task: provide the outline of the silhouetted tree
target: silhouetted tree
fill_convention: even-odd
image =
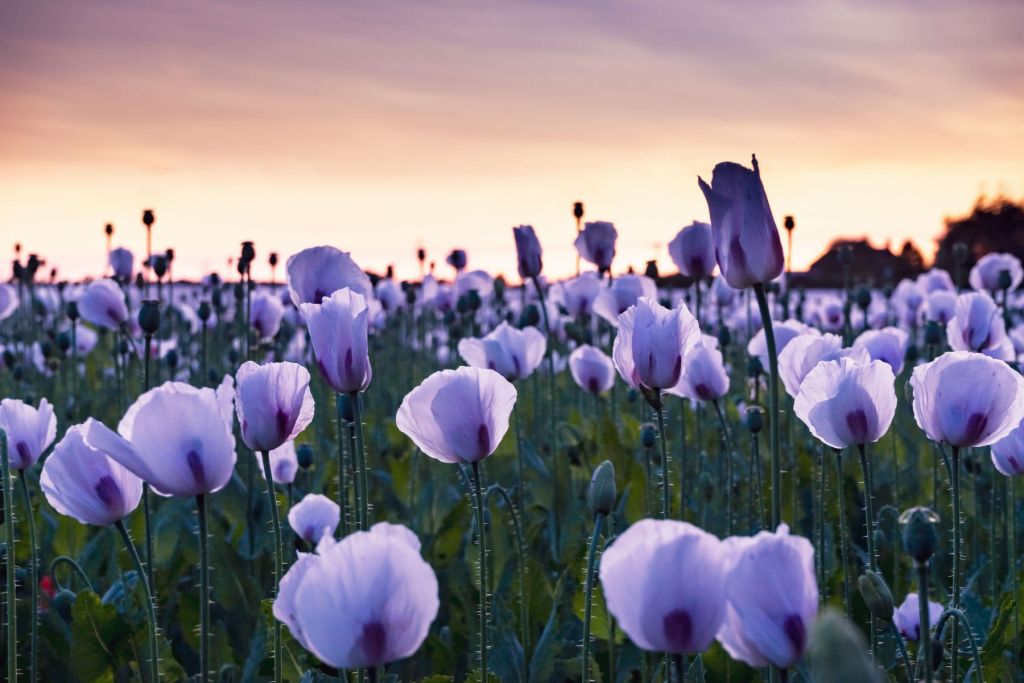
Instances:
[[[959,267],[966,273],[982,255],[992,252],[1007,252],[1024,259],[1024,201],[1016,202],[1003,196],[988,200],[980,196],[969,215],[958,218],[946,218],[946,233],[939,239],[935,265],[953,272]],[[963,264],[957,264],[953,246],[962,242],[966,247]]]
[[[875,248],[865,239],[844,239],[835,240],[823,255],[804,273],[792,275],[795,286],[836,288],[845,285],[865,284],[879,287],[894,283],[905,277],[914,277],[924,270],[922,254],[908,241],[904,244],[899,254],[894,254],[887,248]]]

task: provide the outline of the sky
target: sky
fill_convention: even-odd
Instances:
[[[142,208],[155,209],[154,248],[174,247],[179,277],[226,270],[242,239],[256,242],[259,277],[269,277],[266,254],[288,255],[313,244],[334,244],[372,271],[394,263],[400,278],[418,274],[415,250],[422,245],[444,274],[444,256],[453,246],[467,249],[470,267],[515,275],[512,225],[533,224],[544,246],[546,272],[560,276],[575,270],[573,201],[584,201],[587,219],[614,221],[619,231],[617,271],[658,257],[662,272],[674,272],[665,246],[682,226],[709,216],[696,179],[724,160],[748,163],[755,152],[776,220],[795,215],[794,269],[805,268],[837,237],[866,236],[878,246],[910,239],[928,256],[947,216],[968,213],[978,194],[1024,196],[1024,4],[1016,0],[810,0],[695,2],[683,0],[436,1],[270,0],[41,0],[0,4],[0,246],[6,262],[15,242],[42,255],[67,278],[99,273],[105,264],[104,223],[115,225],[114,243],[145,254]]]

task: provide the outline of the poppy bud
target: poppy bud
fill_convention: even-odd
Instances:
[[[149,227],[155,222],[155,218],[153,210],[149,209],[144,209],[142,219],[143,224]]]
[[[655,425],[651,423],[644,423],[640,429],[640,439],[641,443],[644,448],[653,448],[656,443],[657,435],[657,429]]]
[[[871,303],[871,291],[866,287],[860,287],[856,293],[856,305],[863,310],[867,310],[867,309]]]
[[[72,619],[72,606],[76,599],[76,594],[66,588],[58,591],[51,601],[51,606],[64,621],[70,623]]]
[[[925,507],[915,507],[904,512],[900,517],[899,523],[902,529],[902,539],[904,548],[911,557],[919,564],[926,563],[934,556],[938,542],[938,537],[935,527],[940,517],[933,511]]]
[[[588,493],[588,501],[592,511],[596,515],[607,515],[611,513],[614,507],[617,493],[616,488],[614,465],[606,459],[594,470]]]
[[[138,321],[141,329],[147,335],[153,335],[159,330],[161,323],[161,315],[159,302],[152,300],[144,300],[141,305],[138,316]]]
[[[348,394],[340,394],[337,401],[337,414],[338,418],[347,423],[352,423],[354,420],[354,413],[352,403]]]
[[[70,350],[71,344],[71,337],[69,333],[65,332],[62,332],[57,335],[56,340],[57,347],[62,354],[66,354]]]
[[[858,579],[858,589],[871,614],[876,618],[887,623],[893,619],[894,605],[892,594],[883,577],[878,573],[867,569]]]
[[[155,275],[159,278],[163,278],[167,271],[168,263],[165,255],[154,255],[152,258],[152,267]]]
[[[862,681],[866,683],[881,683],[882,677],[868,654],[868,647],[862,634],[850,621],[830,608],[821,614],[812,629],[808,655],[817,683],[840,683],[846,681]]]
[[[719,346],[723,349],[727,348],[731,342],[731,332],[727,327],[723,326],[719,329],[717,337],[719,342]]]
[[[172,248],[168,248],[165,253],[165,258],[168,263],[168,267],[174,261],[175,255],[175,250]]]
[[[279,260],[278,254],[275,252],[270,252],[268,260],[270,266],[274,267],[278,264]]]
[[[199,305],[197,309],[197,314],[199,318],[202,322],[207,322],[212,314],[210,303],[206,301],[202,301]]]
[[[169,349],[164,359],[167,365],[172,371],[176,369],[178,364],[179,358],[178,353],[176,349]]]
[[[573,209],[573,216],[577,219],[581,219],[584,214],[584,206],[582,202],[576,201],[578,202],[574,202]]]
[[[250,262],[254,260],[256,255],[255,253],[254,244],[252,241],[243,241],[241,247],[241,257],[242,259]]]
[[[786,230],[791,231],[795,228],[795,220],[792,215],[788,215],[784,217],[784,226]]]
[[[79,316],[79,312],[78,303],[75,301],[71,301],[66,304],[66,314],[69,320],[73,322],[78,320]]]
[[[107,236],[111,236],[113,233],[114,229],[112,224],[111,223],[107,223],[104,228],[104,231]]]
[[[748,377],[756,378],[764,372],[763,366],[760,360],[757,356],[749,356],[747,364],[747,371]]]
[[[296,447],[296,455],[298,464],[303,470],[307,470],[313,465],[314,459],[314,455],[312,447],[307,443],[303,443]]]
[[[523,311],[521,318],[521,327],[533,326],[537,326],[540,320],[540,312],[538,308],[535,304],[529,304]]]
[[[758,406],[752,406],[746,409],[745,422],[748,429],[752,434],[756,434],[763,430],[764,424],[764,410]]]

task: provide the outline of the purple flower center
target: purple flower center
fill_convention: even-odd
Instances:
[[[666,641],[666,650],[675,653],[681,653],[687,651],[693,628],[692,620],[688,612],[681,610],[675,610],[664,616],[662,625]]]
[[[374,621],[363,625],[362,630],[358,643],[366,658],[367,664],[375,665],[383,662],[387,641],[387,634],[385,628],[380,622]]]
[[[806,628],[803,620],[799,615],[791,614],[786,619],[783,625],[784,631],[798,657],[803,652],[806,642]]]
[[[109,475],[102,476],[94,487],[95,492],[98,498],[109,511],[116,513],[120,513],[124,508],[124,502],[121,490],[116,481]]]
[[[590,377],[587,383],[589,392],[596,395],[600,393],[599,390],[600,388],[596,377]]]
[[[966,424],[964,436],[965,443],[959,445],[970,445],[979,440],[983,434],[988,422],[988,416],[982,413],[972,413],[969,417]]]
[[[486,424],[480,424],[477,431],[477,445],[480,458],[486,457],[489,453],[490,449],[490,439],[489,430]]]
[[[859,444],[863,444],[867,442],[868,438],[868,428],[867,417],[863,409],[858,409],[851,412],[846,415],[846,421],[854,443]]]
[[[28,467],[31,463],[32,458],[30,450],[27,444],[21,441],[19,441],[16,446],[16,450],[21,460],[21,464],[22,468]]]
[[[279,439],[283,439],[287,438],[290,432],[289,417],[288,413],[282,408],[279,407],[275,415],[277,432]]]
[[[199,454],[196,450],[190,450],[186,456],[186,461],[197,487],[201,490],[207,489],[206,482],[206,478],[205,469],[201,458]]]
[[[707,401],[711,400],[715,397],[712,392],[708,386],[704,383],[699,383],[694,389],[698,397],[702,400]]]
[[[747,261],[745,253],[740,241],[739,236],[735,236],[730,242],[729,248],[730,266],[744,273],[747,271]]]
[[[352,348],[347,348],[344,359],[344,369],[347,376],[351,376],[352,372],[353,363],[353,359]]]

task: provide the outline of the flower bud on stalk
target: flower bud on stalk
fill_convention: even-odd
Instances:
[[[614,507],[617,493],[616,488],[614,465],[609,461],[605,459],[594,471],[588,493],[588,501],[592,512],[596,515],[610,515]]]

